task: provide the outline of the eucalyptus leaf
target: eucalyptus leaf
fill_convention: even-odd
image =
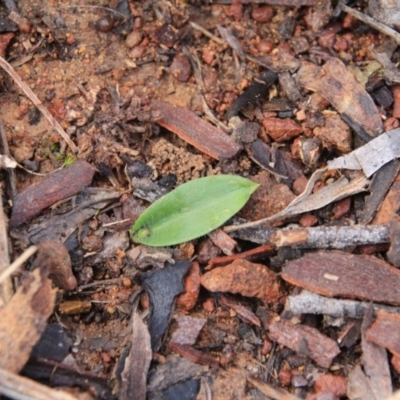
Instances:
[[[216,175],[190,181],[181,185],[155,202],[145,210],[131,229],[132,241],[150,246],[169,246],[192,240],[208,233],[217,228],[238,212],[242,208],[259,185],[245,178],[234,175]]]

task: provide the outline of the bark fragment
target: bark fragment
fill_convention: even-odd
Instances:
[[[52,289],[52,283],[47,277],[46,269],[37,269],[32,272],[32,276],[26,279],[6,306],[0,309],[0,368],[4,368],[11,372],[19,372],[29,358],[31,351],[33,347],[39,339],[46,326],[48,317],[52,314],[55,302],[56,290]]]
[[[36,216],[44,209],[49,207],[57,202],[73,196],[89,185],[92,180],[95,170],[90,164],[80,159],[71,166],[55,172],[44,179],[40,182],[32,185],[28,187],[19,193],[14,200],[13,212],[10,221],[10,227],[14,228]]]
[[[282,278],[290,283],[329,297],[341,297],[366,300],[396,305],[400,305],[400,272],[385,262],[374,257],[361,255],[354,255],[338,251],[321,251],[314,253],[308,254],[297,260],[289,261],[283,269]]]
[[[370,137],[375,137],[383,131],[383,127],[380,115],[371,97],[342,62],[337,58],[330,58],[323,67],[320,68],[310,63],[303,63],[298,72],[298,81],[299,85],[320,94],[327,99],[338,112],[347,116],[351,121],[364,128]]]
[[[276,322],[272,320],[267,324],[270,339],[295,351],[301,355],[307,356],[314,360],[318,365],[325,368],[329,368],[334,357],[340,353],[340,350],[335,341],[321,334],[317,329],[302,325],[294,325],[288,321]]]
[[[241,148],[225,133],[197,116],[191,111],[181,108],[176,107],[160,101],[154,101],[152,105],[152,110],[161,113],[161,118],[156,122],[163,127],[173,132],[190,144],[211,157],[217,159],[232,158]]]
[[[367,340],[385,348],[398,357],[400,357],[400,316],[395,314],[391,314],[385,311],[379,311],[376,318],[374,322],[371,326],[366,332],[365,336]]]

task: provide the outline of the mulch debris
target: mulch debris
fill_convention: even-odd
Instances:
[[[1,188],[0,225],[0,393],[10,398],[73,399],[305,399],[309,400],[348,399],[388,400],[397,398],[400,387],[400,274],[399,269],[400,113],[398,6],[389,1],[339,2],[308,0],[217,0],[213,1],[117,0],[106,2],[11,0],[0,4],[0,108]],[[223,226],[198,239],[168,248],[153,248],[131,242],[128,230],[149,205],[186,181],[215,174],[241,175],[261,185],[241,211]]]

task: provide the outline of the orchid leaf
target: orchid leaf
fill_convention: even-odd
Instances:
[[[245,178],[234,175],[216,175],[190,181],[181,185],[152,204],[143,212],[131,229],[132,241],[150,246],[168,246],[183,243],[202,236],[217,228],[238,212],[242,208],[259,185]]]

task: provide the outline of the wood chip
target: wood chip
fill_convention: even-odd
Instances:
[[[13,212],[10,221],[10,227],[14,228],[36,216],[44,209],[60,201],[75,195],[91,183],[95,170],[90,164],[83,160],[79,160],[70,166],[45,177],[40,183],[35,183],[21,191],[14,200]]]
[[[271,320],[267,325],[269,331],[268,335],[270,339],[295,351],[300,355],[307,356],[314,360],[318,365],[325,368],[329,368],[334,357],[340,353],[340,349],[335,341],[321,334],[317,329],[302,325],[294,325],[287,321],[278,322]]]
[[[150,340],[150,335],[147,328],[139,314],[135,312],[132,317],[132,345],[129,354],[125,360],[124,369],[121,374],[121,379],[122,383],[119,398],[122,400],[134,399],[141,400],[146,400],[147,376],[152,356]]]
[[[7,305],[0,309],[0,368],[4,368],[11,372],[19,372],[28,360],[33,347],[40,338],[47,324],[47,320],[52,313],[54,308],[56,294],[56,290],[52,289],[52,284],[51,280],[47,278],[47,272],[43,269],[36,269],[32,273],[22,284]]]
[[[200,118],[189,110],[172,106],[166,103],[159,101],[152,102],[152,110],[161,113],[161,118],[157,120],[158,124],[178,135],[179,137],[211,157],[217,159],[231,158],[240,150],[240,146],[233,141],[226,133]]]
[[[234,254],[235,247],[237,246],[237,242],[233,239],[221,229],[217,229],[208,234],[208,235],[214,244],[219,248],[220,248],[225,255],[230,256]]]
[[[396,314],[392,314],[385,311],[379,311],[377,315],[376,319],[370,328],[366,333],[366,339],[374,343],[387,349],[392,353],[398,357],[400,356],[400,316]]]
[[[400,174],[398,174],[392,185],[383,200],[376,214],[371,223],[372,224],[389,224],[397,213],[400,208],[400,204],[398,200],[400,195]]]
[[[356,255],[338,251],[320,251],[315,253],[310,253],[299,259],[289,261],[283,269],[282,278],[293,285],[297,285],[325,296],[367,300],[396,305],[400,305],[400,272],[385,262],[372,256]]]
[[[353,370],[349,373],[348,380],[347,391],[347,395],[350,400],[357,400],[361,399],[366,400],[378,400],[374,395],[371,389],[369,380],[363,371],[360,365],[356,365]]]
[[[364,224],[368,224],[375,216],[391,186],[398,175],[400,170],[400,160],[397,159],[392,161],[385,165],[377,171],[374,175],[369,189],[371,195],[367,195],[365,199],[365,204],[360,223]]]
[[[298,81],[299,85],[307,89],[318,93],[328,100],[335,109],[342,114],[346,115],[351,121],[360,126],[373,138],[383,131],[383,126],[379,112],[372,99],[360,83],[356,80],[354,76],[347,68],[344,63],[337,58],[330,58],[322,68],[310,63],[303,63],[298,72]]]
[[[242,319],[248,323],[252,324],[256,326],[261,327],[261,323],[259,319],[253,312],[249,307],[234,299],[230,297],[224,296],[222,295],[220,299],[220,303],[223,305],[232,309],[239,315],[240,315]]]
[[[374,311],[372,306],[370,306],[364,317],[361,329],[362,335],[362,339],[361,343],[362,347],[362,361],[364,370],[370,384],[371,389],[377,399],[381,398],[385,399],[392,394],[392,384],[387,352],[384,348],[373,343],[366,338],[373,321]]]

